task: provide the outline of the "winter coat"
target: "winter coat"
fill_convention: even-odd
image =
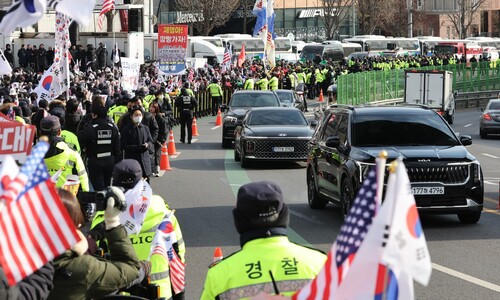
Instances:
[[[154,146],[149,129],[141,122],[137,127],[132,123],[120,130],[121,136],[121,147],[124,152],[124,159],[133,159],[139,162],[141,166],[143,173],[143,177],[148,177],[152,174],[151,161],[150,151],[154,151]],[[144,147],[144,143],[148,143],[148,148]]]
[[[3,270],[0,267],[0,299],[5,300],[32,299],[46,299],[53,287],[54,266],[50,263],[48,263],[12,287],[8,286]]]

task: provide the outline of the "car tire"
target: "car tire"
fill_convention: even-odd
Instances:
[[[342,182],[341,188],[340,207],[340,212],[343,219],[345,219],[349,213],[350,210],[354,200],[354,197],[353,188],[349,179],[350,178],[345,178]]]
[[[461,223],[466,224],[474,224],[478,222],[481,216],[481,211],[477,212],[468,212],[458,213],[457,215]]]
[[[236,145],[235,147],[234,152],[234,159],[237,163],[238,162],[241,160],[241,156],[240,155],[236,149]]]
[[[307,183],[308,203],[310,208],[315,209],[323,209],[327,206],[327,201],[321,199],[317,191],[315,181],[314,174],[312,168],[309,168],[307,172]]]
[[[479,132],[480,136],[481,139],[486,139],[487,138],[487,134],[482,130],[480,128],[480,134]]]

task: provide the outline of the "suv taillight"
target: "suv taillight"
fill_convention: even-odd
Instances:
[[[488,113],[484,113],[483,116],[482,116],[484,120],[491,121],[492,119],[491,117]]]

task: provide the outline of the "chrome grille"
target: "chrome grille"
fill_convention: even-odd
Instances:
[[[258,159],[298,159],[296,160],[306,159],[308,154],[308,140],[252,140],[255,144],[255,151],[247,153],[247,155],[252,156]],[[294,152],[274,152],[272,147],[294,147]]]
[[[451,166],[436,166],[414,167],[407,167],[408,177],[409,175],[410,182],[414,183],[425,182],[440,182],[446,184],[458,184],[465,183],[469,176],[469,165],[453,165]]]

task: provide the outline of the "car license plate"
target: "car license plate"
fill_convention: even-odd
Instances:
[[[276,152],[294,152],[294,147],[273,147],[273,151]]]
[[[412,193],[415,195],[440,195],[444,194],[444,187],[412,187]]]

